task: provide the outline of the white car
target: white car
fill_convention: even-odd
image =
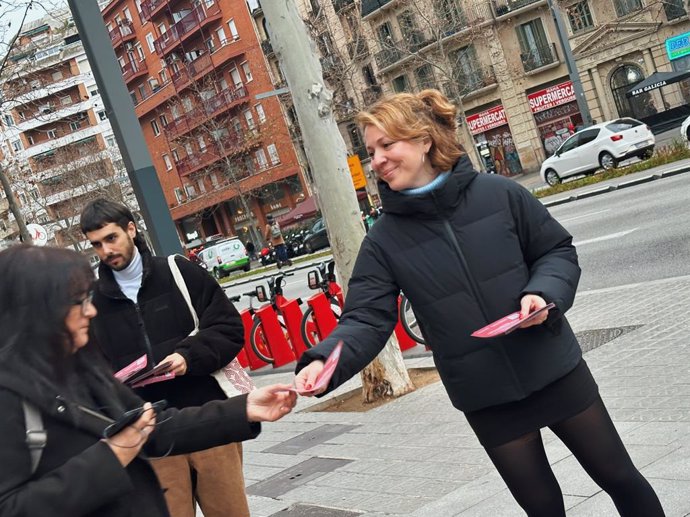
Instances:
[[[541,166],[540,173],[542,180],[552,186],[558,184],[565,178],[572,176],[593,173],[601,168],[607,170],[617,167],[619,162],[632,157],[647,159],[653,155],[655,144],[655,138],[650,128],[646,124],[635,119],[626,117],[594,125],[581,130],[570,137],[557,149],[553,155],[545,160]]]
[[[687,142],[690,141],[690,116],[684,120],[684,121],[681,126],[680,132],[682,140]]]
[[[244,246],[240,240],[236,238],[230,238],[230,239],[218,241],[212,245],[203,249],[198,255],[202,265],[217,279],[221,279],[232,271],[240,269],[246,271],[250,271],[250,261]]]

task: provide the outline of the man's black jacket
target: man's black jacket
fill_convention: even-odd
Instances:
[[[580,274],[576,252],[569,234],[528,191],[515,182],[496,175],[477,174],[465,156],[457,162],[443,186],[425,194],[412,196],[390,190],[385,183],[380,183],[384,214],[371,229],[362,243],[349,285],[345,307],[338,326],[328,338],[302,356],[298,370],[313,360],[325,358],[340,339],[345,343],[338,368],[329,387],[329,391],[343,383],[370,362],[383,347],[397,320],[397,296],[401,289],[409,298],[444,385],[454,406],[466,412],[524,398],[571,371],[581,359],[581,350],[564,314],[572,306]],[[486,340],[470,337],[472,332],[520,308],[520,300],[525,293],[537,294],[556,305],[545,324],[515,331],[505,337]]]
[[[175,283],[166,258],[154,257],[146,250],[141,251],[144,271],[137,304],[125,297],[116,281],[110,268],[103,264],[99,268],[99,279],[93,300],[99,313],[92,323],[96,340],[116,372],[145,353],[149,355],[149,366],[154,365],[173,352],[181,354],[187,362],[187,373],[174,379],[146,386],[137,390],[141,397],[149,401],[167,399],[170,405],[180,408],[199,405],[211,400],[225,399],[225,395],[211,374],[229,363],[242,350],[244,334],[240,316],[215,280],[202,268],[182,258],[176,259],[189,291],[192,302],[200,321],[198,335],[188,336],[194,327],[191,314]]]

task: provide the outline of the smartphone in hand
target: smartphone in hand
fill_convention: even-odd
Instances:
[[[138,420],[143,414],[145,410],[143,406],[127,411],[113,423],[106,427],[103,434],[106,439],[112,437]],[[167,407],[167,400],[159,400],[159,401],[152,403],[152,409],[157,413]]]

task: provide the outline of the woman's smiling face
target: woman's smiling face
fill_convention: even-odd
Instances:
[[[381,180],[387,183],[392,190],[397,191],[424,186],[433,180],[436,174],[425,155],[429,150],[430,144],[421,140],[394,140],[377,127],[373,125],[367,125],[364,131],[364,137],[367,150],[371,159],[371,166]]]

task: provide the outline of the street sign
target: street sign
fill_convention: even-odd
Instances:
[[[366,177],[363,170],[360,159],[358,155],[348,156],[347,160],[355,190],[361,189],[366,187]]]
[[[48,239],[48,235],[46,229],[42,226],[38,224],[32,223],[27,225],[27,229],[33,241],[33,244],[39,246],[46,246]]]

